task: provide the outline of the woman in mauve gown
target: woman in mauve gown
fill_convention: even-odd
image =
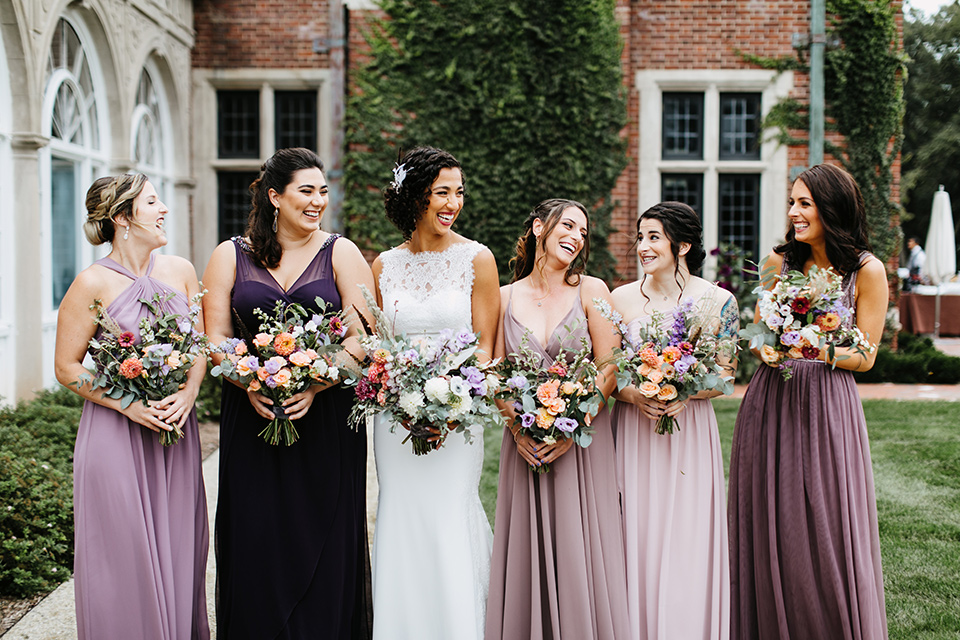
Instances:
[[[632,384],[618,392],[613,421],[617,439],[617,469],[622,495],[631,638],[655,639],[726,640],[729,636],[729,575],[723,458],[715,414],[709,398],[720,395],[719,391],[702,391],[684,401],[644,397]],[[676,306],[692,302],[709,330],[736,342],[739,326],[737,303],[730,293],[693,274],[699,270],[705,258],[699,217],[687,204],[665,201],[646,210],[637,221],[637,251],[643,272],[642,279],[619,287],[612,294],[614,305],[623,317],[632,343],[637,341],[640,329],[651,322],[653,313],[661,314],[662,329],[669,329]],[[674,433],[657,434],[656,425],[662,415],[674,417]],[[727,356],[727,375],[734,376],[733,348]]]
[[[817,638],[874,640],[887,635],[877,516],[867,428],[853,373],[871,369],[877,352],[862,353],[850,348],[838,348],[832,361],[824,348],[817,360],[791,360],[793,379],[784,380],[776,365],[761,366],[752,379],[738,414],[732,448],[729,482],[729,515],[731,570],[731,638]],[[843,302],[854,312],[851,320],[875,345],[881,337],[889,296],[884,264],[868,252],[864,203],[855,180],[840,168],[822,163],[803,172],[793,184],[786,240],[768,255],[764,269],[776,274],[830,267],[843,276]]]
[[[219,491],[215,533],[217,561],[217,635],[223,639],[368,638],[371,628],[365,510],[366,436],[346,424],[354,394],[340,385],[317,384],[283,402],[287,417],[294,421],[300,438],[290,446],[267,444],[259,434],[273,416],[270,399],[225,380],[222,394]],[[278,150],[262,167],[260,177],[252,184],[253,202],[246,235],[224,242],[214,252],[203,278],[209,290],[203,301],[208,330],[214,345],[243,333],[239,321],[253,335],[260,326],[254,308],[271,313],[277,301],[300,304],[309,311],[320,312],[314,298],[324,298],[328,311],[355,308],[366,313],[359,285],[373,287],[372,275],[358,248],[348,240],[320,229],[320,220],[327,204],[327,187],[320,159],[311,150],[295,148]],[[345,346],[358,352],[355,325],[351,327]]]
[[[619,498],[616,482],[614,444],[609,415],[605,407],[592,419],[593,441],[587,448],[574,446],[573,440],[564,438],[553,444],[537,443],[515,423],[513,407],[503,407],[509,423],[502,442],[490,588],[486,621],[486,639],[614,640],[628,636],[626,589]],[[530,348],[541,356],[547,367],[559,354],[561,346],[576,352],[586,337],[598,359],[608,355],[618,342],[611,323],[594,307],[594,298],[610,299],[605,283],[583,274],[589,248],[589,224],[586,209],[578,202],[554,198],[538,204],[525,222],[525,234],[518,240],[513,283],[501,288],[501,320],[495,355],[501,358],[518,351],[525,333]],[[616,388],[612,365],[604,368],[596,383],[606,397]],[[540,475],[529,467],[549,463],[552,470]]]
[[[111,243],[111,252],[78,275],[59,306],[55,359],[56,376],[60,382],[86,399],[78,431],[74,458],[75,588],[78,637],[82,640],[113,638],[149,640],[209,639],[205,593],[205,572],[208,543],[206,503],[200,463],[200,443],[194,404],[205,370],[205,358],[197,359],[182,390],[148,406],[137,400],[125,407],[80,382],[87,371],[82,364],[90,339],[99,334],[90,306],[97,299],[124,330],[139,336],[139,320],[152,316],[141,300],[171,294],[167,310],[187,316],[191,297],[200,292],[195,269],[186,259],[153,252],[167,243],[163,220],[169,214],[151,183],[141,174],[125,174],[96,180],[87,193],[85,235],[93,245]],[[159,431],[172,429],[175,424],[185,435],[167,448],[159,443]]]

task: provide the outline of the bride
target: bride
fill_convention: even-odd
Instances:
[[[483,436],[477,432],[469,445],[461,434],[451,433],[438,449],[423,456],[414,456],[404,428],[378,419],[375,429],[375,452],[380,490],[373,553],[374,639],[478,640],[482,638],[490,568],[491,530],[479,498],[478,488],[483,458]],[[493,351],[499,314],[499,281],[494,257],[486,247],[451,231],[462,208],[464,195],[463,174],[458,161],[446,151],[425,147],[411,150],[394,170],[395,179],[385,191],[386,216],[402,233],[406,242],[378,256],[373,265],[378,301],[398,333],[432,335],[444,329],[469,329],[479,334],[481,362],[489,359]]]

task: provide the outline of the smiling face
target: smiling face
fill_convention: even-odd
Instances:
[[[166,207],[159,197],[153,185],[148,180],[144,185],[140,193],[134,201],[134,224],[130,224],[130,239],[136,238],[145,240],[158,247],[167,244],[167,239],[164,227],[165,218],[168,212]],[[118,230],[122,237],[124,230]]]
[[[278,226],[293,231],[311,232],[319,228],[321,219],[328,202],[328,188],[322,171],[316,167],[297,170],[281,195],[271,188],[269,192],[270,201],[279,211]]]
[[[589,230],[586,216],[578,207],[570,206],[564,209],[552,229],[547,230],[546,225],[539,219],[535,220],[533,224],[534,235],[547,234],[541,241],[542,250],[547,257],[558,260],[564,267],[573,262],[583,249]]]
[[[462,209],[464,200],[464,190],[461,172],[459,168],[443,168],[439,172],[437,177],[430,187],[427,206],[417,222],[416,229],[422,233],[441,235],[448,233]]]
[[[680,243],[678,255],[674,254],[671,241],[664,231],[662,222],[654,218],[642,218],[638,226],[637,239],[637,251],[644,275],[652,275],[662,270],[672,274],[679,264],[685,264],[685,255],[691,246],[687,243]]]
[[[818,209],[808,188],[801,180],[796,180],[793,187],[789,201],[790,208],[788,215],[794,231],[794,236],[797,241],[809,244],[813,244],[824,241],[824,228],[819,215]]]

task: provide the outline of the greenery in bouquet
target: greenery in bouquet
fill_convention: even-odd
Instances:
[[[338,356],[344,351],[342,343],[349,327],[341,313],[327,310],[330,305],[318,296],[315,300],[319,314],[309,311],[299,304],[287,304],[278,300],[271,315],[258,308],[253,312],[261,321],[257,334],[252,336],[236,315],[242,338],[231,338],[218,345],[216,351],[225,355],[220,363],[211,369],[211,374],[238,382],[246,389],[260,393],[271,400],[274,417],[259,434],[268,444],[277,445],[282,441],[287,447],[297,441],[299,436],[292,420],[287,417],[282,403],[315,384],[336,383],[342,379]]]
[[[735,328],[727,335],[721,335],[721,299],[708,293],[696,304],[691,298],[684,301],[667,314],[654,312],[648,322],[641,325],[636,333],[629,331],[621,315],[602,299],[594,299],[595,305],[602,315],[611,321],[622,338],[621,348],[611,356],[617,367],[617,384],[619,390],[632,383],[643,396],[665,402],[682,401],[701,391],[716,390],[729,395],[733,390],[733,378],[724,367],[724,363],[735,360],[738,349]],[[663,435],[673,433],[676,424],[673,416],[663,415],[657,420],[656,433]],[[739,326],[737,317],[730,320]]]
[[[503,426],[503,419],[495,403],[494,396],[498,388],[498,378],[493,372],[495,363],[480,363],[477,353],[479,345],[478,335],[464,328],[458,331],[446,330],[435,336],[409,336],[395,333],[391,321],[378,307],[369,290],[361,286],[364,297],[375,320],[375,327],[364,326],[365,332],[359,341],[367,356],[360,372],[348,383],[355,385],[355,403],[350,415],[350,423],[358,427],[367,417],[382,414],[391,421],[391,432],[400,424],[410,432],[403,442],[411,441],[415,455],[424,455],[442,446],[449,432],[461,432],[467,442],[471,442],[476,429]]]
[[[833,363],[851,356],[836,353],[836,347],[847,346],[861,354],[870,353],[874,348],[853,321],[852,311],[843,303],[842,277],[831,268],[819,269],[814,265],[806,275],[799,271],[790,271],[782,276],[772,273],[771,269],[764,270],[761,283],[757,288],[759,318],[740,332],[740,337],[749,342],[750,348],[758,350],[761,358],[766,364],[779,367],[784,380],[792,378],[792,364],[797,360],[818,360],[826,350],[827,359]]]
[[[504,382],[496,397],[511,404],[516,413],[515,422],[521,431],[540,443],[553,444],[563,438],[572,438],[576,446],[587,447],[592,441],[592,419],[599,411],[604,398],[595,385],[598,370],[592,360],[592,349],[584,337],[576,351],[562,347],[554,362],[547,366],[542,357],[529,347],[529,332],[525,332],[518,352],[509,354],[499,366]],[[541,475],[550,471],[550,465],[545,463],[530,469]],[[568,334],[572,332],[571,327],[563,327]]]
[[[206,290],[202,291],[191,298],[188,312],[185,316],[171,311],[167,303],[174,297],[175,293],[155,294],[151,299],[139,299],[149,310],[150,315],[140,320],[138,333],[124,330],[97,298],[89,308],[97,313],[95,321],[102,331],[89,341],[89,352],[95,364],[90,376],[82,376],[77,385],[90,381],[92,390],[104,388],[103,397],[120,400],[122,409],[139,399],[145,406],[150,401],[161,400],[183,388],[190,370],[197,358],[206,356],[208,345],[207,336],[194,328],[201,310],[199,303]],[[176,424],[170,431],[161,431],[159,438],[162,445],[167,446],[174,444],[184,435]]]

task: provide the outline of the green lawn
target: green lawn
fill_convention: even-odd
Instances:
[[[875,479],[888,621],[890,638],[906,640],[960,638],[960,405],[946,402],[906,402],[873,400],[863,402],[870,438]],[[501,433],[487,432],[485,436],[485,461],[480,490],[483,504],[493,525]],[[723,450],[728,458],[739,400],[714,400]]]

